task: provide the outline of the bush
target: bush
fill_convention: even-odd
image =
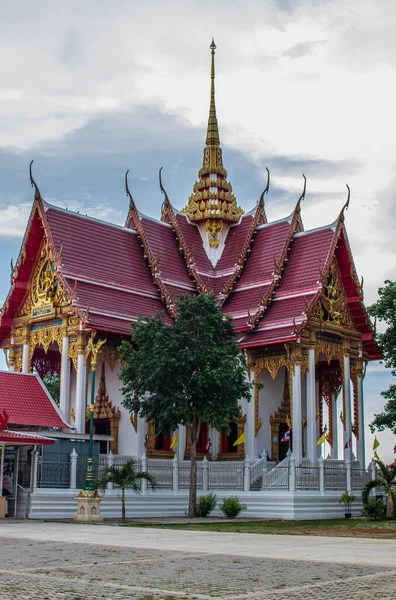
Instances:
[[[196,517],[205,517],[209,515],[215,508],[217,503],[217,496],[213,493],[207,494],[209,495],[199,497],[197,502]]]
[[[219,507],[222,513],[229,518],[234,518],[239,515],[241,511],[247,508],[246,504],[242,504],[237,496],[232,496],[225,498]]]
[[[375,521],[382,520],[385,518],[386,507],[383,505],[382,500],[378,499],[371,499],[363,505],[363,510],[361,511],[361,515]]]

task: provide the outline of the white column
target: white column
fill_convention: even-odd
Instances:
[[[76,489],[77,485],[77,463],[78,455],[74,447],[70,455],[70,480],[69,487],[72,489]]]
[[[294,373],[292,379],[292,452],[298,467],[301,463],[302,457],[302,421],[301,398],[301,368],[300,364],[295,364],[294,369]]]
[[[315,352],[314,348],[309,348],[308,354],[309,360],[309,369],[306,374],[307,407],[307,417],[306,450],[306,455],[312,463],[316,460],[317,454],[317,448],[316,444],[317,440],[316,433],[316,388],[315,365]]]
[[[107,467],[112,467],[114,464],[114,456],[110,450],[107,456]],[[114,486],[115,485],[111,482],[108,482],[106,486],[106,490],[113,490]]]
[[[316,398],[316,402],[317,410],[318,412],[321,408],[321,404],[323,403],[322,398],[321,398],[319,393],[320,389],[320,384],[319,379],[315,381]],[[320,422],[319,417],[317,418],[315,413],[316,427],[316,439],[318,440],[322,432],[320,430]],[[316,446],[316,457],[319,458],[321,457],[321,446],[319,445],[320,446]]]
[[[365,458],[365,439],[364,416],[363,387],[363,377],[359,375],[357,379],[358,409],[358,426],[359,438],[357,441],[357,459],[359,460],[361,469],[366,469]]]
[[[338,425],[337,402],[337,396],[334,390],[331,394],[331,399],[332,421],[332,430],[331,432],[332,440],[331,457],[334,459],[338,459]]]
[[[178,434],[179,432],[179,440],[176,452],[179,461],[183,461],[186,447],[186,427],[183,425],[179,425]]]
[[[22,373],[28,373],[30,372],[29,363],[29,356],[30,346],[29,341],[25,340],[23,344],[22,368]]]
[[[345,403],[345,411],[343,416],[345,425],[344,428],[344,460],[351,461],[352,457],[352,447],[345,448],[345,445],[352,439],[351,416],[350,377],[350,356],[344,356],[344,368],[343,391]]]
[[[69,337],[64,335],[62,342],[61,372],[60,391],[60,409],[66,420],[69,420],[70,416],[70,360],[68,356],[69,350]]]
[[[84,350],[79,348],[79,351],[77,365],[76,399],[76,408],[75,415],[76,433],[85,433],[86,413],[86,367],[84,354]]]

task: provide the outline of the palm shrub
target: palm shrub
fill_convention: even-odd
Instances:
[[[364,487],[362,493],[362,498],[363,504],[367,504],[370,493],[374,488],[379,487],[384,488],[387,499],[386,508],[386,519],[395,519],[395,511],[396,495],[395,491],[396,483],[396,466],[388,466],[377,457],[375,461],[379,469],[374,480],[367,482]]]
[[[205,517],[209,515],[215,508],[217,503],[217,496],[213,493],[203,496],[199,497],[197,504],[196,517]]]
[[[350,518],[351,512],[352,504],[355,500],[356,499],[354,495],[353,495],[347,491],[345,491],[341,496],[339,502],[339,504],[343,504],[344,506],[345,511],[345,515],[349,515]]]
[[[120,487],[121,491],[122,515],[122,520],[124,523],[126,519],[125,498],[125,489],[131,489],[136,493],[141,493],[141,480],[144,479],[148,481],[154,490],[156,487],[156,482],[155,478],[145,471],[138,471],[136,467],[136,463],[134,459],[129,459],[121,466],[107,466],[98,478],[96,485],[96,489],[104,490],[108,483],[112,483]]]

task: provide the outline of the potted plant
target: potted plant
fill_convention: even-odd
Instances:
[[[343,504],[344,505],[345,513],[345,517],[346,519],[351,518],[352,514],[352,504],[355,500],[357,498],[347,491],[345,491],[341,496],[339,502],[339,504]]]

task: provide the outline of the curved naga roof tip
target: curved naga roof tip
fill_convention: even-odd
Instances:
[[[129,196],[130,200],[130,204],[133,206],[135,206],[135,204],[132,196],[129,189],[128,183],[128,179],[129,169],[128,169],[125,174],[125,179],[126,195]]]
[[[34,161],[35,160],[31,160],[29,167],[29,171],[31,186],[35,188],[35,192],[34,199],[37,201],[42,200],[41,194],[39,189],[33,177],[32,170],[32,165]]]
[[[340,218],[343,222],[344,218],[344,214],[345,210],[348,210],[350,201],[350,194],[351,196],[350,188],[348,184],[346,184],[346,186],[348,190],[347,200],[343,207],[342,208],[340,215]]]
[[[305,199],[306,189],[306,177],[303,173],[302,175],[304,179],[304,185],[302,193],[297,203],[298,207],[301,202],[301,201]]]
[[[162,183],[162,177],[161,173],[162,173],[163,168],[162,165],[159,171],[159,182],[161,193],[163,193],[165,195],[165,199],[163,204],[162,209],[167,206],[170,206],[170,202],[166,191]]]
[[[268,168],[266,166],[267,174],[267,182],[266,186],[261,195],[259,200],[259,204],[263,204],[265,194],[268,194],[269,190],[270,182],[270,172]]]

